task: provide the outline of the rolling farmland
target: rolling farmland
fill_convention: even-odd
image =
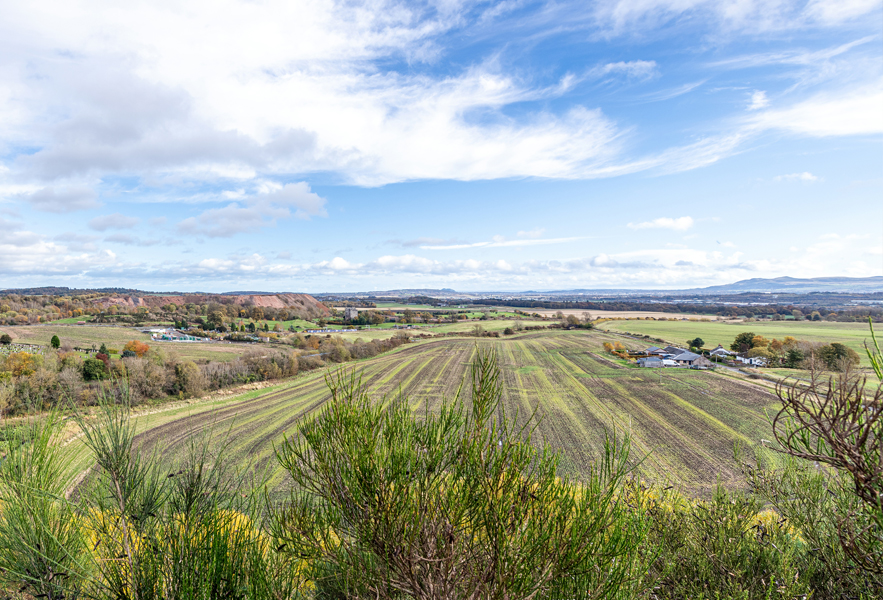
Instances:
[[[599,351],[607,335],[584,331],[533,333],[507,339],[451,339],[422,342],[349,366],[362,376],[364,384],[375,397],[403,392],[416,409],[436,407],[444,396],[453,397],[462,383],[468,389],[469,367],[477,347],[497,350],[504,383],[504,409],[512,415],[517,411],[522,419],[536,408],[542,419],[538,432],[554,447],[563,451],[562,470],[574,475],[587,472],[604,445],[604,432],[613,426],[633,434],[633,457],[647,456],[640,468],[645,477],[681,483],[691,493],[707,494],[718,480],[738,486],[741,478],[732,457],[734,441],[751,446],[770,434],[764,411],[775,410],[777,399],[759,387],[707,372],[684,370],[638,370],[607,359]],[[197,409],[186,417],[170,420],[156,417],[139,439],[148,446],[180,457],[190,435],[211,428],[226,435],[231,455],[237,462],[254,462],[259,467],[275,468],[272,444],[279,441],[284,431],[292,433],[299,417],[320,407],[330,397],[321,374],[312,374],[243,401],[231,401]],[[282,486],[283,479],[278,472],[273,477],[274,486]]]
[[[734,322],[688,321],[656,321],[631,320],[627,321],[610,321],[602,323],[598,326],[605,330],[615,332],[625,332],[650,336],[683,346],[686,340],[701,337],[709,349],[721,344],[727,349],[737,334],[750,331],[769,339],[774,338],[782,339],[786,336],[792,336],[798,339],[823,343],[840,342],[856,351],[863,358],[863,364],[867,360],[863,345],[866,340],[870,343],[870,331],[867,323],[814,322],[810,321]]]

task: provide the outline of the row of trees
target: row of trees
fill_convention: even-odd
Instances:
[[[812,370],[821,370],[842,371],[856,366],[861,362],[858,353],[841,343],[835,342],[827,344],[800,340],[787,335],[783,340],[769,339],[751,332],[744,332],[737,335],[730,346],[731,350],[742,353],[751,358],[756,357],[764,358],[772,364],[780,364],[789,368],[806,368]]]
[[[71,400],[83,405],[92,405],[115,381],[127,380],[132,401],[137,402],[168,397],[196,397],[208,391],[255,381],[275,380],[295,375],[299,372],[323,367],[327,363],[340,363],[356,359],[368,358],[400,346],[408,341],[407,335],[398,335],[386,340],[348,342],[340,339],[298,335],[287,339],[288,346],[261,346],[250,349],[232,361],[201,364],[180,357],[175,353],[137,341],[127,343],[120,354],[103,344],[95,355],[85,357],[64,347],[44,355],[22,351],[0,356],[0,413],[15,414],[33,408],[48,409],[62,405]]]

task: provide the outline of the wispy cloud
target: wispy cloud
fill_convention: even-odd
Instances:
[[[749,105],[747,110],[756,110],[764,108],[769,105],[769,99],[768,99],[765,91],[754,91],[751,97]]]
[[[774,181],[798,181],[812,183],[822,180],[817,176],[809,172],[802,172],[800,173],[795,173],[784,175],[774,177]]]
[[[691,228],[694,223],[693,217],[686,216],[677,218],[662,217],[649,221],[637,223],[628,223],[628,227],[635,230],[650,229],[669,229],[677,231],[685,231]]]
[[[535,239],[517,239],[513,240],[497,239],[490,241],[471,243],[436,245],[425,245],[419,247],[424,250],[457,250],[475,248],[515,247],[560,244],[567,243],[587,239],[584,237],[567,237],[563,238]]]
[[[748,122],[750,127],[766,130],[777,129],[799,134],[822,137],[832,136],[876,134],[883,133],[883,111],[879,110],[883,103],[883,89],[879,85],[847,90],[837,93],[821,93],[788,107],[761,111]]]

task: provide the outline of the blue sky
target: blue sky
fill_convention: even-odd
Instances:
[[[153,290],[347,291],[435,287],[476,290],[699,287],[751,277],[883,276],[883,4],[879,0],[717,1],[684,0],[439,2],[221,1],[206,2],[3,2],[0,27],[0,288],[45,285],[134,287]]]

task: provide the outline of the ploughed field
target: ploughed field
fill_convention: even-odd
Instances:
[[[681,484],[688,492],[707,495],[717,482],[741,486],[741,478],[733,456],[734,441],[750,446],[771,435],[765,413],[776,409],[778,402],[773,395],[754,385],[709,372],[676,369],[660,370],[631,368],[604,357],[600,345],[609,337],[602,333],[577,331],[528,334],[513,338],[489,339],[446,339],[405,346],[400,350],[344,367],[357,371],[371,395],[379,399],[402,392],[417,410],[437,407],[444,397],[453,398],[461,385],[468,398],[471,364],[477,348],[496,349],[504,384],[504,410],[523,419],[536,408],[541,421],[537,432],[562,453],[562,470],[576,476],[586,473],[603,450],[605,431],[631,432],[633,458],[646,457],[639,467],[644,478]],[[298,418],[319,408],[330,396],[323,377],[312,375],[244,401],[227,402],[171,421],[159,420],[138,437],[140,442],[169,456],[184,456],[190,436],[209,430],[228,444],[227,451],[234,462],[271,469],[273,487],[285,487],[285,480],[276,468],[273,447],[285,433],[295,433]]]

